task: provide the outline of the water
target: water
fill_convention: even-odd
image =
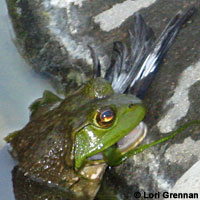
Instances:
[[[47,80],[42,79],[39,75],[35,74],[31,68],[23,59],[19,54],[13,42],[15,38],[9,18],[7,12],[6,4],[4,0],[1,0],[0,3],[0,195],[0,200],[14,200],[14,196],[12,191],[11,172],[12,169],[15,164],[14,162],[8,153],[3,138],[11,132],[15,130],[21,129],[28,121],[29,117],[29,112],[28,107],[34,99],[40,97],[45,89],[53,90]]]

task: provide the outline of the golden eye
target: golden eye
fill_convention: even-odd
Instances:
[[[112,125],[113,121],[114,121],[115,115],[114,111],[110,108],[109,107],[105,107],[105,108],[99,110],[96,115],[96,121],[98,124],[99,125],[105,127],[110,127],[108,126]]]

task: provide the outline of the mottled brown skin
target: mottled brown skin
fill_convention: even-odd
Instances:
[[[28,176],[25,176],[21,169],[17,166],[13,169],[12,176],[13,174],[13,179],[12,177],[14,192],[16,200],[86,200],[91,199],[91,195],[95,196],[93,195],[95,194],[88,194],[88,193],[87,189],[90,188],[90,191],[96,190],[96,188],[98,185],[94,182],[88,181],[85,179],[80,180],[79,184],[75,185],[76,188],[76,186],[80,186],[80,190],[82,189],[80,185],[84,185],[85,189],[85,193],[82,193],[82,195],[78,196],[77,193],[72,193],[73,187],[68,189],[63,187],[58,187],[58,185],[49,184],[34,180]],[[73,192],[77,192],[76,190]]]
[[[72,132],[75,134],[85,120],[84,113],[89,111],[86,106],[94,100],[93,92],[91,92],[90,96],[86,95],[85,91],[88,88],[82,88],[70,96],[69,96],[64,100],[57,98],[53,102],[47,103],[44,101],[44,97],[33,103],[32,107],[35,107],[30,118],[30,122],[21,130],[15,132],[6,138],[11,145],[13,149],[10,153],[19,161],[19,167],[14,170],[14,186],[17,187],[15,176],[22,176],[17,182],[18,182],[26,177],[33,186],[33,180],[35,180],[34,189],[37,184],[40,189],[41,185],[45,188],[54,188],[55,199],[57,199],[55,191],[58,190],[58,200],[60,194],[66,193],[66,189],[68,195],[60,199],[93,199],[99,187],[102,176],[106,166],[106,163],[91,165],[93,171],[100,169],[99,176],[95,179],[85,178],[83,174],[85,168],[75,171],[74,166],[73,148],[74,140]],[[30,198],[31,200],[40,199],[52,199],[52,190],[44,190],[43,193],[36,197],[37,192],[32,195],[26,196],[26,200]],[[22,200],[22,196],[18,198],[19,194],[15,198]],[[37,103],[41,104],[36,107]],[[27,183],[23,185],[27,187]],[[18,190],[21,194],[22,190]],[[48,194],[51,196],[47,198]],[[88,90],[87,94],[90,93]]]
[[[145,113],[145,109],[140,100],[132,95],[118,94],[114,93],[110,83],[100,77],[89,81],[75,92],[68,96],[63,100],[50,92],[45,92],[42,97],[34,102],[30,108],[32,112],[30,117],[30,121],[24,128],[9,135],[6,140],[12,147],[11,153],[18,161],[18,168],[15,169],[13,175],[15,190],[21,194],[22,190],[17,190],[17,182],[21,180],[25,180],[25,176],[30,184],[19,182],[27,189],[40,187],[39,193],[35,192],[29,198],[32,200],[52,200],[52,194],[49,188],[53,188],[55,199],[60,199],[59,196],[66,193],[61,199],[79,200],[83,199],[92,200],[98,191],[103,174],[107,165],[106,161],[113,158],[112,154],[107,160],[103,158],[93,160],[87,159],[93,156],[108,149],[126,135],[138,125],[144,117]],[[107,127],[103,124],[97,122],[97,114],[104,108],[113,108],[114,121]],[[17,200],[23,200],[19,196],[17,192],[16,196]],[[42,187],[49,189],[41,190]],[[14,178],[19,175],[21,178]],[[121,155],[123,152],[117,151]]]

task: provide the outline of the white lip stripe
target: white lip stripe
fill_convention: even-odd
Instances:
[[[118,27],[129,17],[134,13],[139,10],[143,8],[148,7],[152,4],[156,2],[156,0],[127,0],[122,3],[118,4],[115,4],[112,8],[101,13],[94,17],[94,22],[100,24],[100,28],[104,31],[110,32],[109,31]]]

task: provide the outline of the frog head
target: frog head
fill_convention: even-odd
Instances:
[[[71,122],[73,125],[73,132],[72,134],[74,143],[73,148],[73,152],[75,169],[77,170],[84,166],[84,164],[91,164],[107,162],[109,165],[112,158],[106,152],[114,148],[116,153],[114,154],[122,160],[123,154],[137,146],[145,137],[147,130],[146,126],[142,121],[145,115],[145,109],[140,99],[139,99],[132,95],[122,94],[114,92],[110,84],[105,79],[99,78],[92,79],[82,88],[81,93],[84,103],[79,102],[80,105],[74,113],[76,113]],[[118,160],[114,158],[115,161],[113,165],[117,164]]]

